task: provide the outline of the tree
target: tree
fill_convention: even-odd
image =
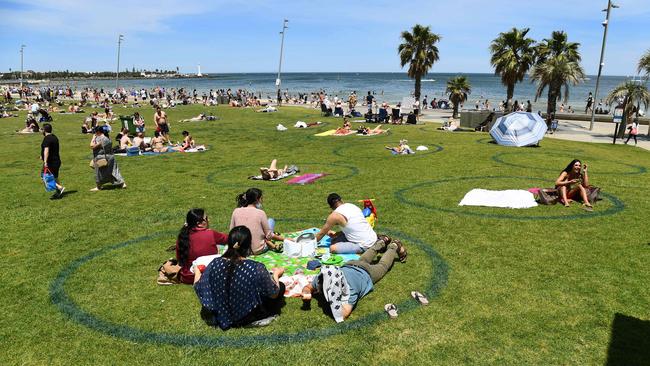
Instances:
[[[531,71],[531,78],[537,81],[538,85],[536,92],[535,101],[540,97],[545,89],[548,88],[547,117],[555,113],[556,109],[557,100],[563,98],[565,103],[569,100],[569,85],[576,85],[584,80],[585,76],[584,70],[580,64],[581,57],[578,51],[579,43],[568,42],[566,33],[561,31],[554,31],[550,39],[544,39],[543,42],[536,46],[536,62]]]
[[[491,63],[495,70],[495,74],[501,76],[502,84],[507,87],[507,100],[509,110],[514,93],[516,83],[521,82],[535,61],[535,40],[531,38],[526,38],[529,28],[518,29],[513,27],[510,31],[500,33],[498,37],[491,42],[490,49],[492,54]]]
[[[632,81],[628,81],[619,85],[610,92],[606,99],[606,104],[620,106],[624,109],[623,120],[619,127],[617,134],[621,139],[624,135],[627,123],[631,119],[634,114],[638,113],[639,106],[643,103],[646,109],[650,103],[650,93],[645,85]]]
[[[638,73],[644,73],[647,78],[650,78],[650,50],[647,50],[644,54],[639,61],[638,66]]]
[[[453,105],[453,118],[458,118],[458,112],[460,104],[461,104],[467,100],[468,96],[471,92],[471,86],[467,77],[463,76],[458,76],[448,80],[447,83],[446,93],[449,94],[449,98]]]
[[[435,62],[439,60],[439,52],[436,43],[440,41],[441,37],[437,34],[431,33],[429,26],[424,26],[417,24],[412,28],[412,32],[404,31],[401,34],[402,43],[398,46],[401,68],[409,64],[408,75],[410,78],[415,79],[415,97],[419,102],[421,93],[421,78],[426,75]]]

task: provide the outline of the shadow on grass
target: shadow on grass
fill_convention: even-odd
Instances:
[[[647,365],[650,360],[650,321],[646,320],[642,320],[616,312],[612,325],[611,336],[608,350],[606,366],[623,365]]]

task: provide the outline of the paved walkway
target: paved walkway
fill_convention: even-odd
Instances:
[[[593,130],[589,131],[589,121],[570,121],[560,120],[558,124],[558,130],[553,134],[547,134],[546,137],[551,138],[596,143],[605,143],[612,144],[615,126],[613,123],[599,122],[595,122]],[[451,116],[451,111],[445,110],[425,110],[423,114],[420,118],[421,121],[427,123],[431,122],[436,123],[441,123]],[[650,139],[648,136],[648,126],[641,125],[639,130],[637,147],[650,151]],[[624,144],[627,134],[624,140],[617,139],[616,144]],[[634,147],[633,138],[629,144]]]

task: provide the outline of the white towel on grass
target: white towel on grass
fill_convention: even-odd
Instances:
[[[537,207],[537,203],[534,198],[534,196],[531,192],[524,190],[505,190],[499,191],[480,189],[471,189],[464,197],[459,204],[459,206],[483,206],[490,207],[513,208],[515,209]]]

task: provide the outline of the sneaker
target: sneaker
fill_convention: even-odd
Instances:
[[[61,190],[57,191],[57,194],[60,199],[62,197],[65,190],[65,187],[62,186]]]

